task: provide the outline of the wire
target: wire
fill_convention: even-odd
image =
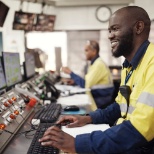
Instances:
[[[4,129],[4,131],[13,135],[20,135],[24,134],[37,130],[37,128],[32,128],[29,130],[17,133],[14,133],[8,130]]]
[[[32,137],[36,134],[34,133],[29,135],[27,134],[31,132],[27,132],[26,131],[25,136],[27,139],[32,139]]]

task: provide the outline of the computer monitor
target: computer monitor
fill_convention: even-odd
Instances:
[[[54,25],[56,17],[55,15],[50,15],[42,14],[38,14],[37,16],[36,25],[33,26],[33,30],[38,31],[48,31],[52,32],[54,28]]]
[[[3,26],[4,23],[9,10],[9,7],[2,2],[0,0],[0,12],[1,10],[0,15],[0,27],[4,27]]]
[[[0,34],[0,55],[1,57],[1,53],[3,50],[3,36],[1,31]]]
[[[1,90],[6,87],[6,82],[3,69],[1,59],[0,60],[0,90]]]
[[[36,14],[32,13],[29,13],[20,11],[16,11],[14,16],[13,27],[14,30],[20,30],[31,31],[34,24],[35,24],[36,18]]]
[[[22,81],[22,77],[21,73],[20,64],[19,53],[3,52],[2,53],[3,66],[4,68],[6,81],[7,87],[10,87],[21,81]]]
[[[33,54],[34,53],[29,52],[25,52],[24,54],[25,60],[23,67],[24,65],[24,71],[26,79],[33,77],[35,74],[35,58]]]

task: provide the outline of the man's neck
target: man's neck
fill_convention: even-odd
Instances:
[[[93,64],[95,60],[100,56],[98,55],[95,56],[95,57],[90,60],[91,62],[91,66]]]

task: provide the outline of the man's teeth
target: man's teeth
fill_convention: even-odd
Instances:
[[[117,45],[118,42],[112,42],[111,45],[112,48]]]

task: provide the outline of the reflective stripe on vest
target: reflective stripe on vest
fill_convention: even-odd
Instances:
[[[120,106],[121,112],[126,112],[127,108],[127,104],[125,103],[119,104]],[[128,113],[130,114],[136,109],[134,107],[130,105],[128,109]]]
[[[154,94],[146,93],[148,92],[143,92],[140,96],[138,100],[138,102],[145,104],[154,108]]]
[[[111,88],[115,86],[113,84],[110,84],[106,85],[95,85],[90,88],[94,90],[95,89],[102,89]]]

